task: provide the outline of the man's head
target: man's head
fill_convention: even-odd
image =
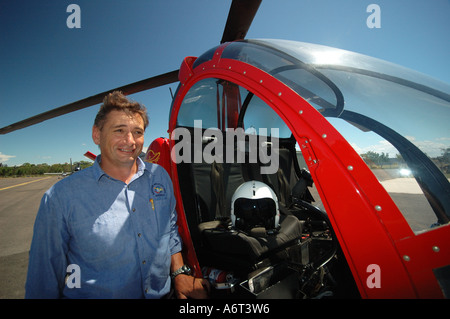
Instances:
[[[135,163],[136,159],[142,151],[144,140],[144,133],[148,123],[148,119],[145,107],[139,103],[128,100],[121,92],[112,92],[104,100],[97,115],[93,126],[92,137],[95,144],[99,145],[102,156],[102,167],[129,167]]]
[[[103,126],[105,120],[108,114],[113,110],[122,111],[128,114],[132,114],[134,113],[138,114],[142,117],[144,125],[144,129],[147,128],[149,122],[146,109],[143,105],[137,102],[129,100],[121,91],[115,91],[110,93],[104,98],[103,103],[100,107],[95,119],[94,124],[96,126],[101,130]]]

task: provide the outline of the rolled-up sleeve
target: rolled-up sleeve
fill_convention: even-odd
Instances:
[[[171,234],[170,241],[169,243],[171,255],[173,255],[181,251],[182,249],[182,243],[181,238],[178,231],[177,218],[178,218],[176,208],[176,200],[174,194],[173,186],[171,181],[167,174],[167,182],[169,186],[170,191],[169,194],[171,195],[170,206],[170,211],[171,215],[170,216]]]

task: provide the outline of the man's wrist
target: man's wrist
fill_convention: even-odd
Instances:
[[[181,274],[191,275],[192,272],[189,266],[185,265],[183,265],[183,266],[179,268],[170,274],[172,280],[177,276]]]

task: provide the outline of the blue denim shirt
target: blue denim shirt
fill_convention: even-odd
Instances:
[[[99,165],[100,155],[92,167],[77,172],[57,183],[44,194],[36,219],[29,258],[29,264],[25,298],[159,298],[168,293],[170,289],[170,273],[171,255],[181,251],[181,241],[176,223],[175,201],[172,183],[164,168],[155,164],[145,163],[138,159],[138,171],[128,185],[105,174]],[[70,285],[65,282],[66,276],[70,279]]]

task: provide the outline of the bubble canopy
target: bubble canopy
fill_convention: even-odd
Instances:
[[[352,141],[354,131],[349,131],[348,126],[356,130],[381,137],[385,144],[392,146],[389,156],[400,158],[411,172],[430,203],[441,224],[448,222],[450,211],[450,187],[446,175],[449,169],[450,131],[448,124],[450,116],[450,85],[436,80],[414,71],[385,61],[349,51],[314,44],[283,40],[259,39],[255,40],[238,41],[227,44],[221,53],[221,58],[240,61],[253,66],[271,75],[296,92],[324,116],[348,141],[352,146],[357,145],[359,149],[365,149],[363,143],[368,140],[367,135],[358,140]],[[214,47],[198,58],[193,65],[193,70],[204,62],[212,60],[219,47]]]

